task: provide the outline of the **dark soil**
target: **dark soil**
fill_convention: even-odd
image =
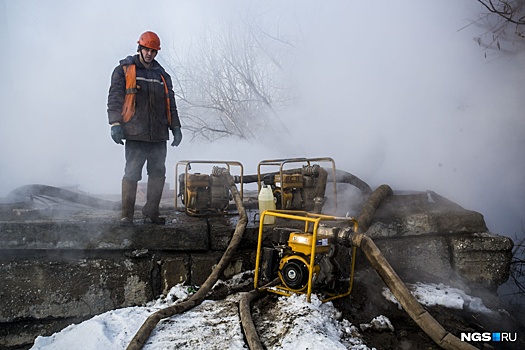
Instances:
[[[427,350],[440,348],[409,316],[404,310],[400,310],[397,305],[385,299],[381,293],[385,285],[376,273],[372,269],[359,272],[355,279],[351,295],[346,298],[337,299],[332,303],[342,312],[343,317],[356,326],[364,323],[368,323],[374,318],[380,315],[387,316],[394,328],[394,332],[387,331],[381,332],[370,330],[361,332],[365,342],[370,348],[374,347],[379,350],[396,349],[423,349]],[[510,314],[502,310],[496,314],[490,316],[465,310],[456,310],[438,306],[424,307],[447,331],[459,338],[461,333],[506,332],[517,334],[517,342],[471,342],[470,344],[480,349],[491,349],[520,350],[525,349],[525,327],[521,324]],[[493,309],[494,297],[490,292],[486,292],[486,299],[482,298],[484,304]]]

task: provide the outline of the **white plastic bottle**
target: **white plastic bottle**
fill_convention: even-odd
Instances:
[[[276,208],[274,197],[271,188],[264,184],[263,184],[261,188],[260,192],[258,196],[259,214],[262,218],[262,213],[266,210],[275,210]],[[273,216],[265,215],[263,224],[275,224],[275,217]]]

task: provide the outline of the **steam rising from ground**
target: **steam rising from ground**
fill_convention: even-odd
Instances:
[[[254,143],[229,140],[209,144],[189,143],[187,134],[181,146],[169,151],[168,180],[173,179],[175,162],[182,159],[220,159],[242,161],[248,174],[256,172],[258,160],[297,157],[333,157],[339,169],[354,173],[374,187],[384,182],[399,190],[433,190],[468,208],[483,213],[491,231],[511,236],[522,233],[525,216],[525,165],[523,154],[525,148],[524,95],[524,54],[506,55],[500,52],[484,51],[471,39],[485,30],[472,26],[459,30],[476,19],[481,9],[476,2],[413,1],[375,5],[342,1],[273,1],[254,4],[248,1],[234,0],[220,2],[208,1],[162,1],[147,5],[140,1],[79,3],[59,0],[45,2],[1,0],[0,5],[0,36],[4,50],[1,60],[0,147],[0,197],[22,184],[37,183],[60,186],[74,186],[91,193],[118,193],[124,164],[123,149],[110,140],[106,114],[106,103],[110,74],[118,60],[135,51],[137,37],[144,30],[157,30],[162,40],[161,63],[171,49],[182,50],[194,40],[203,26],[214,27],[223,19],[235,19],[238,13],[247,13],[259,24],[302,39],[296,62],[288,68],[298,83],[302,97],[298,106],[281,116],[289,131],[277,130]]]

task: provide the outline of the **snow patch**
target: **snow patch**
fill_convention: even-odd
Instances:
[[[334,350],[339,349],[366,350],[370,349],[363,341],[360,331],[394,332],[394,328],[388,318],[382,315],[376,317],[368,323],[359,325],[360,330],[341,315],[331,302],[322,303],[314,293],[309,304],[305,295],[293,295],[289,297],[279,297],[275,303],[260,301],[253,306],[253,319],[262,343],[270,350]],[[225,300],[212,301],[208,300],[185,313],[162,320],[157,326],[144,346],[144,350],[173,349],[211,350],[216,349],[246,349],[238,311],[238,303],[243,293],[229,295]],[[92,318],[76,325],[71,325],[59,332],[47,337],[37,337],[31,350],[68,350],[78,348],[80,343],[83,350],[113,349],[125,349],[147,317],[155,311],[186,299],[194,292],[194,288],[179,284],[171,289],[168,295],[150,303],[144,307],[130,307],[110,311]],[[427,306],[438,305],[458,309],[466,308],[478,312],[493,312],[484,306],[481,299],[469,296],[461,290],[440,284],[426,284],[419,283],[408,286],[418,301]],[[386,287],[382,293],[386,299],[399,305],[397,301]]]
[[[389,319],[385,316],[381,315],[376,317],[369,323],[364,324],[360,324],[360,329],[363,331],[373,330],[381,332],[386,331],[394,332],[394,328],[391,323]]]
[[[48,337],[37,336],[32,349],[38,349],[61,350],[82,348],[84,350],[115,349],[125,349],[135,333],[146,319],[154,310],[147,308],[131,307],[111,311],[96,316],[78,325],[74,324],[67,327],[61,331]]]
[[[419,282],[415,284],[407,284],[407,286],[419,303],[426,306],[433,306],[438,305],[453,309],[466,310],[476,312],[489,314],[495,312],[485,307],[485,306],[480,298],[470,296],[460,289],[455,288],[441,284],[424,284]],[[396,304],[399,309],[403,309],[395,297],[387,287],[384,287],[382,293],[383,296],[388,300]]]
[[[254,311],[254,320],[263,344],[270,350],[290,350],[311,349],[328,350],[339,349],[368,350],[369,348],[364,344],[357,328],[347,320],[341,320],[341,314],[331,302],[323,303],[313,294],[309,304],[305,295],[293,295],[289,297],[280,297],[276,303],[261,312]],[[242,293],[237,293],[218,301],[206,301],[185,313],[162,320],[157,326],[144,346],[144,350],[173,349],[211,350],[218,349],[246,349],[238,311],[238,304]],[[137,331],[148,316],[157,310],[187,298],[191,293],[187,286],[177,285],[171,289],[167,296],[155,301],[148,307],[132,307],[110,311],[92,318],[78,325],[72,325],[48,337],[37,337],[31,350],[67,350],[78,347],[80,341],[84,350],[101,349],[125,349]]]
[[[262,343],[266,345],[268,349],[281,350],[320,349],[318,350],[347,349],[361,350],[369,349],[363,342],[357,328],[353,326],[346,320],[341,320],[341,313],[335,308],[331,302],[323,303],[312,293],[310,304],[307,302],[306,295],[293,295],[289,297],[280,297],[274,305],[258,316],[254,311],[254,320]]]

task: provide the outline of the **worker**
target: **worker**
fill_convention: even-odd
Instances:
[[[137,184],[142,178],[142,170],[145,163],[148,177],[146,202],[142,210],[144,221],[156,224],[165,224],[165,218],[160,216],[159,206],[164,186],[166,169],[165,164],[170,129],[173,136],[172,146],[178,146],[182,141],[181,125],[178,115],[171,77],[155,59],[161,47],[158,35],[150,31],[146,31],[139,37],[137,52],[134,56],[129,56],[122,60],[112,73],[108,97],[108,119],[111,126],[111,136],[115,143],[124,145],[125,139],[125,158],[126,162],[122,184],[122,213],[120,224],[124,226],[129,226],[133,224],[137,188]]]

